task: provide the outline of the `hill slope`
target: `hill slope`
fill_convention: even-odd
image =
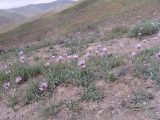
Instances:
[[[0,45],[0,111],[1,120],[86,120],[160,120],[160,91],[159,87],[160,83],[160,24],[159,20],[160,4],[159,0],[87,0],[69,9],[55,15],[52,13],[44,15],[42,18],[25,24],[15,29],[0,36],[3,41],[2,45],[9,46],[16,46],[15,49],[6,50]],[[145,19],[153,19],[153,21],[144,21],[138,25],[136,23]],[[110,35],[119,35],[109,39],[106,38]],[[107,33],[103,38],[101,35],[101,31]],[[133,36],[128,37],[128,33]],[[21,46],[18,44],[24,44]]]
[[[8,9],[7,11],[20,14],[25,16],[28,17],[32,17],[36,15],[44,13],[48,11],[57,11],[63,9],[68,6],[74,3],[74,1],[68,0],[60,0],[56,1],[49,3],[33,4],[17,8]]]
[[[142,20],[147,19],[151,19],[158,18],[158,15],[151,14],[154,13],[158,13],[159,10],[160,12],[160,2],[157,0],[117,0],[86,0],[71,8],[63,11],[57,14],[56,15],[51,13],[46,15],[39,19],[25,24],[13,30],[6,33],[1,34],[0,36],[0,40],[2,44],[7,46],[9,46],[5,44],[9,41],[12,41],[13,46],[17,41],[21,41],[21,43],[26,43],[33,40],[38,41],[36,40],[41,40],[49,36],[61,35],[77,30],[87,28],[87,30],[90,25],[94,26],[102,24],[105,24],[104,28],[105,27],[109,27],[112,22],[112,24],[116,24],[118,23],[119,25],[126,24],[130,24],[135,23]]]
[[[12,13],[2,10],[0,10],[0,26],[4,25],[18,21],[26,19],[25,18],[25,16],[17,14],[18,13]]]

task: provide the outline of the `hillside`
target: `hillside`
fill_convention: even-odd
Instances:
[[[6,11],[15,13],[26,16],[27,17],[33,17],[37,15],[38,15],[51,11],[56,12],[66,8],[68,6],[73,4],[75,2],[71,0],[57,0],[59,1],[50,2],[52,3],[47,3],[33,4],[17,8],[14,8],[6,10]]]
[[[56,14],[52,12],[48,13],[37,19],[22,25],[13,30],[0,34],[0,120],[160,120],[160,14],[160,0],[84,0],[71,7]]]
[[[19,21],[25,20],[27,18],[25,16],[17,14],[18,13],[12,13],[2,10],[0,10],[0,27],[7,24],[12,23]]]
[[[104,26],[109,28],[110,24],[110,23],[115,24],[119,23],[119,25],[136,23],[139,21],[146,19],[155,19],[159,17],[160,16],[154,15],[153,14],[154,12],[158,14],[157,12],[160,8],[158,0],[146,0],[148,1],[140,0],[117,0],[119,1],[113,0],[89,0],[82,2],[76,6],[69,9],[63,11],[57,14],[56,15],[51,13],[47,15],[42,16],[40,19],[27,23],[13,30],[6,33],[0,35],[0,40],[4,46],[9,41],[13,41],[13,44],[17,42],[17,41],[21,41],[21,43],[32,41],[43,40],[45,37],[61,35],[65,33],[81,29],[94,24],[94,26],[100,24],[104,24]]]

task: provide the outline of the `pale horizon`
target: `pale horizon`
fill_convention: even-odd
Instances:
[[[0,0],[0,9],[7,9],[20,7],[32,4],[47,3],[53,2],[58,0]],[[74,0],[72,1],[76,1],[78,0]]]

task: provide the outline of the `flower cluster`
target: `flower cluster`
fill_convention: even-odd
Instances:
[[[10,82],[5,82],[3,85],[4,90],[8,90],[9,89],[11,85]]]
[[[17,77],[16,78],[15,83],[20,84],[22,82],[22,78],[19,76]]]
[[[135,45],[135,48],[139,51],[141,49],[142,45],[143,44],[137,43],[139,44]]]
[[[48,62],[47,61],[44,65],[45,68],[49,67],[50,63]]]
[[[77,55],[71,55],[67,56],[68,59],[73,60],[78,60],[79,58],[79,56]]]
[[[6,70],[5,74],[7,75],[11,73],[11,70]]]
[[[20,51],[18,54],[19,61],[20,63],[24,63],[25,61],[25,55],[23,51]]]
[[[138,53],[139,52],[134,51],[131,53],[131,57],[133,57],[137,55]]]
[[[56,62],[59,63],[61,62],[75,60],[76,62],[79,58],[79,56],[77,55],[70,55],[65,54],[61,55],[56,58]]]
[[[40,82],[38,88],[41,92],[43,92],[47,90],[48,86],[47,82]]]
[[[6,70],[8,66],[9,65],[4,64],[6,65],[0,65],[0,70],[3,71],[1,70]]]
[[[99,45],[98,46],[93,49],[94,48],[90,48],[86,54],[83,56],[86,58],[93,57],[91,56],[96,56],[105,57],[107,54],[107,48],[105,46]]]
[[[160,51],[156,53],[155,56],[155,57],[160,58]]]
[[[85,60],[79,60],[77,64],[78,64],[78,66],[82,67],[80,68],[85,68],[86,67],[86,63]]]
[[[139,43],[134,46],[135,50],[135,51],[132,52],[130,56],[130,57],[134,57],[138,54],[142,47],[142,45],[143,44]]]
[[[95,51],[94,50],[95,55],[103,57],[107,54],[107,48],[101,45],[98,45],[98,46]]]
[[[51,59],[46,59],[46,62],[44,63],[44,67],[47,68],[51,65],[52,61],[53,63],[55,62],[60,63],[64,62],[68,61],[66,62],[74,61],[77,65],[79,67],[83,69],[86,68],[86,60],[88,60],[83,57],[86,56],[84,57],[88,58],[92,56],[98,56],[103,57],[107,55],[107,48],[101,45],[98,45],[98,46],[94,48],[96,49],[91,48],[85,55],[80,57],[78,55],[74,54],[73,55],[63,54],[59,56],[51,56]],[[46,82],[41,82],[38,84],[38,88],[40,92],[43,92],[47,90],[48,88],[48,83]],[[26,63],[25,62],[25,55],[23,51],[20,51],[18,54],[18,62],[20,62],[22,64]],[[16,76],[14,81],[17,85],[22,83],[23,81],[23,76]],[[11,84],[11,82],[5,82],[3,85],[4,89],[6,90],[10,88]],[[9,70],[7,71],[6,72],[7,75],[11,73],[11,70]],[[5,66],[3,68],[5,67],[6,69],[9,67]],[[47,60],[52,60],[50,61]]]

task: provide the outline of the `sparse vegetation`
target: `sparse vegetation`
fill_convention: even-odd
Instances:
[[[150,71],[148,66],[140,63],[135,63],[133,70],[133,75],[139,78],[148,78],[150,75]]]
[[[135,56],[134,61],[136,61],[140,63],[146,61],[147,61],[158,52],[159,52],[160,49],[155,47],[155,48],[146,49],[139,52],[138,56],[137,54],[136,57]]]
[[[118,38],[120,38],[125,34],[128,32],[128,28],[126,27],[120,26],[122,27],[117,27],[113,28],[111,32],[107,35],[107,40]]]
[[[50,118],[54,117],[52,118],[56,117],[56,115],[60,112],[61,108],[61,106],[64,104],[60,102],[61,103],[59,103],[55,105],[54,104],[47,107],[48,108],[43,108],[42,113],[42,114],[45,119]]]
[[[44,119],[48,120],[53,119],[68,119],[72,120],[79,119],[118,119],[142,119],[147,119],[151,118],[158,120],[158,116],[154,116],[155,113],[159,115],[158,103],[159,99],[159,92],[160,74],[160,54],[159,41],[160,35],[158,34],[160,25],[159,22],[155,22],[159,18],[157,13],[160,9],[158,0],[154,0],[87,0],[69,9],[63,11],[57,14],[48,13],[45,17],[41,16],[38,20],[34,20],[6,33],[0,34],[0,45],[2,42],[2,48],[7,49],[0,53],[0,109],[2,106],[2,119]],[[132,25],[144,19],[149,19],[151,18],[155,19],[155,21],[144,21],[131,28]],[[10,107],[18,111],[15,113],[12,112]],[[11,45],[16,46],[14,49],[10,49]],[[154,8],[152,11],[147,8]],[[5,102],[9,107],[4,106]],[[130,36],[135,38],[128,37],[128,32]],[[14,43],[9,44],[10,40]],[[119,116],[126,114],[122,117]],[[18,46],[22,48],[16,48]],[[114,114],[118,112],[120,114]],[[105,34],[103,35],[103,30]],[[139,37],[141,41],[137,38]]]
[[[133,73],[134,75],[140,78],[149,78],[149,77],[153,80],[157,81],[159,84],[160,80],[159,65],[160,65],[159,58],[159,56],[156,56],[156,52],[157,54],[159,50],[159,48],[150,48],[152,49],[147,49],[143,51],[140,52],[140,54],[138,54],[134,60],[134,64]]]
[[[152,93],[149,93],[145,91],[134,91],[133,94],[132,98],[130,102],[130,105],[127,107],[133,111],[137,111],[136,112],[140,111],[144,111],[144,112],[149,118],[154,119],[158,119],[157,115],[155,113],[154,107],[149,106],[149,102],[153,100],[155,97]]]
[[[154,98],[154,96],[150,93],[137,91],[132,94],[134,94],[132,99],[131,103],[135,105],[135,106],[139,104],[143,101],[147,101],[155,99]]]
[[[95,32],[90,32],[92,33],[87,32],[89,33],[82,33],[76,34],[78,35],[74,37],[76,38],[70,38],[72,39],[68,38],[69,39],[71,40],[65,41],[64,42],[64,46],[71,49],[73,55],[73,53],[76,53],[82,51],[84,49],[90,44],[94,42],[99,41],[100,37],[99,39],[99,34]]]

